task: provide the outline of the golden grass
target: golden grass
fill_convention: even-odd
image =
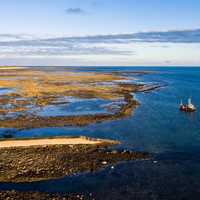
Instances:
[[[36,70],[28,68],[27,69],[13,70],[3,70],[3,73],[0,71],[0,88],[11,88],[15,89],[13,93],[4,95],[0,95],[0,115],[4,116],[0,121],[0,127],[9,128],[25,129],[47,127],[80,126],[84,126],[93,123],[99,123],[104,121],[115,120],[128,117],[132,114],[133,109],[138,106],[138,102],[133,99],[132,93],[138,90],[140,86],[133,84],[126,84],[117,82],[114,80],[124,80],[125,78],[118,75],[108,74],[90,73],[80,72],[82,73],[68,72],[67,71],[61,72]],[[65,96],[70,96],[82,98],[94,98],[110,100],[115,100],[123,97],[125,104],[121,104],[120,108],[114,113],[103,114],[68,116],[56,116],[42,117],[38,115],[36,109],[34,113],[32,112],[34,108],[43,107],[49,105],[56,105],[61,99],[62,103],[69,103],[67,102],[62,102]],[[18,114],[15,117],[7,117],[9,112]],[[31,108],[31,115],[29,111],[29,110]],[[5,76],[1,76],[2,73]],[[9,105],[8,107],[4,105]]]
[[[94,97],[98,97],[108,99],[117,97],[113,95],[115,87],[96,85],[101,82],[110,82],[116,80],[122,79],[123,78],[107,74],[83,73],[64,72],[62,73],[49,72],[37,71],[31,71],[29,68],[28,70],[18,71],[16,69],[15,73],[6,71],[6,77],[10,79],[6,79],[4,75],[4,79],[0,79],[0,88],[13,88],[17,89],[17,93],[21,96],[27,98],[35,98],[44,96],[69,94],[73,97],[73,93],[76,97],[78,93],[89,93],[94,95]],[[0,75],[5,74],[5,70],[2,74],[0,71]]]
[[[9,128],[16,128],[20,129],[48,127],[79,126],[84,126],[93,123],[99,123],[104,121],[115,120],[131,116],[133,110],[138,106],[138,102],[133,99],[132,93],[138,91],[144,91],[144,86],[142,85],[119,83],[119,80],[123,80],[127,78],[121,77],[120,74],[108,74],[77,72],[71,72],[65,71],[61,72],[53,71],[47,71],[31,68],[26,69],[0,70],[0,88],[10,88],[14,89],[13,92],[5,95],[0,95],[0,117],[4,116],[0,121],[0,127]],[[119,109],[113,113],[103,114],[68,116],[56,116],[42,117],[36,114],[39,107],[43,107],[49,105],[55,105],[61,103],[70,103],[64,100],[66,96],[70,96],[82,98],[94,98],[110,100],[115,100],[123,97],[125,104],[121,104]],[[8,113],[16,113],[16,117],[9,117]],[[33,112],[33,108],[37,108],[34,113]],[[27,111],[31,110],[31,114]]]
[[[14,92],[4,95],[0,95],[0,113],[4,114],[7,112],[23,112],[28,110],[26,105],[35,105],[41,107],[53,104],[60,98],[66,96],[71,96],[85,98],[96,98],[107,99],[111,100],[116,98],[123,97],[123,95],[120,91],[122,87],[117,83],[111,86],[100,83],[110,82],[110,83],[116,80],[120,80],[124,78],[110,74],[106,74],[78,72],[70,72],[66,71],[62,72],[49,71],[45,71],[27,68],[23,69],[11,68],[14,70],[8,70],[5,68],[2,70],[0,70],[0,88],[7,88],[14,89]],[[11,108],[6,108],[5,105],[9,104]],[[24,98],[20,102],[19,98]]]

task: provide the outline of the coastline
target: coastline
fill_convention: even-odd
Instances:
[[[64,77],[57,74],[46,74],[41,71],[29,69],[20,70],[16,69],[9,73],[10,69],[1,71],[2,77],[0,81],[2,88],[11,89],[7,94],[1,95],[0,102],[4,105],[9,103],[14,106],[9,110],[2,108],[2,117],[0,120],[0,127],[5,128],[13,128],[17,130],[50,127],[81,126],[108,121],[118,120],[129,117],[133,114],[134,109],[140,104],[134,98],[134,94],[138,92],[144,92],[156,89],[160,87],[159,85],[147,85],[128,82],[127,74],[103,73],[92,73],[66,72]],[[103,169],[108,168],[112,171],[118,163],[152,158],[149,152],[136,152],[129,149],[118,149],[113,146],[120,144],[120,141],[97,139],[80,136],[81,137],[59,137],[37,138],[26,138],[0,139],[0,182],[7,184],[29,183],[52,180],[85,173],[95,173]],[[107,107],[108,113],[79,115],[59,116],[51,116],[44,117],[40,116],[35,113],[30,114],[28,111],[28,106],[37,107],[41,109],[49,105],[58,106],[65,104],[66,108],[70,101],[59,102],[64,96],[85,99],[96,99],[109,100],[111,106]],[[0,191],[0,197],[10,197],[14,196],[19,199],[24,195],[29,199],[34,197],[39,198],[43,196],[47,199],[52,199],[51,195],[38,192],[7,191]],[[120,98],[120,103],[117,109],[112,112],[112,106]],[[79,199],[75,194],[66,194],[67,199]],[[8,112],[20,114],[13,117],[6,116]],[[62,199],[62,197],[57,196],[53,196],[54,199]],[[4,136],[10,137],[9,133]],[[32,80],[32,76],[37,78]],[[141,76],[144,72],[139,73]]]
[[[54,179],[60,178],[85,172],[94,172],[106,167],[117,164],[118,162],[142,159],[146,159],[150,157],[149,153],[143,152],[135,152],[127,150],[112,150],[108,148],[119,143],[118,141],[94,139],[84,137],[70,138],[62,138],[65,140],[65,144],[57,143],[56,145],[55,141],[61,141],[61,136],[60,139],[56,138],[43,139],[7,140],[8,143],[0,148],[0,182],[10,182],[14,183],[31,182]],[[26,147],[22,145],[22,141],[27,143]],[[0,145],[4,142],[5,141],[0,141]],[[18,143],[20,145],[10,145]],[[45,141],[45,145],[41,141]],[[36,144],[38,145],[32,145],[32,143]]]
[[[8,70],[4,70],[0,71],[0,84],[2,89],[5,88],[9,90],[7,94],[0,95],[0,115],[1,115],[0,122],[0,127],[3,128],[29,129],[36,128],[55,127],[74,126],[85,126],[90,124],[122,119],[131,116],[134,110],[140,104],[134,98],[134,94],[138,92],[145,92],[159,88],[161,85],[148,85],[132,83],[123,83],[129,79],[122,73],[105,73],[83,72],[78,72],[64,71],[63,73],[55,72],[46,73],[40,69],[33,69],[29,68],[21,70],[16,69],[12,71]],[[111,105],[106,108],[108,112],[100,113],[88,114],[52,116],[50,115],[46,116],[38,115],[37,110],[45,109],[48,106],[53,106],[57,108],[60,106],[67,106],[71,103],[66,100],[61,100],[67,97],[71,97],[86,100],[97,99],[109,101]],[[120,101],[118,107],[114,112],[110,111],[116,100]],[[144,73],[149,73],[147,72],[141,72],[140,75]]]

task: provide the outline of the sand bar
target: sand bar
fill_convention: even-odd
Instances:
[[[100,140],[92,139],[85,137],[65,137],[61,138],[53,138],[35,139],[25,139],[19,140],[21,139],[13,140],[4,140],[0,141],[0,148],[20,147],[38,146],[57,145],[75,145],[79,144],[86,145],[92,145],[101,144],[105,142],[108,143],[115,143],[114,141],[104,140]]]

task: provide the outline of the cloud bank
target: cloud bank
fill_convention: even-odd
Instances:
[[[193,30],[185,30],[163,31],[142,32],[136,33],[124,34],[102,35],[87,36],[71,37],[36,37],[31,35],[19,34],[0,34],[0,57],[25,56],[35,56],[39,57],[46,56],[57,56],[80,55],[130,55],[134,54],[133,49],[123,48],[123,45],[128,45],[144,43],[149,44],[156,43],[160,43],[162,46],[170,43],[175,44],[189,44],[200,43],[200,29],[195,29]],[[71,9],[67,12],[81,12],[83,11],[77,8]],[[116,48],[119,46],[121,48]]]

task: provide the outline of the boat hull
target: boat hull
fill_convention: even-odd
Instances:
[[[180,111],[185,112],[195,112],[197,110],[194,108],[184,107],[180,107]]]

